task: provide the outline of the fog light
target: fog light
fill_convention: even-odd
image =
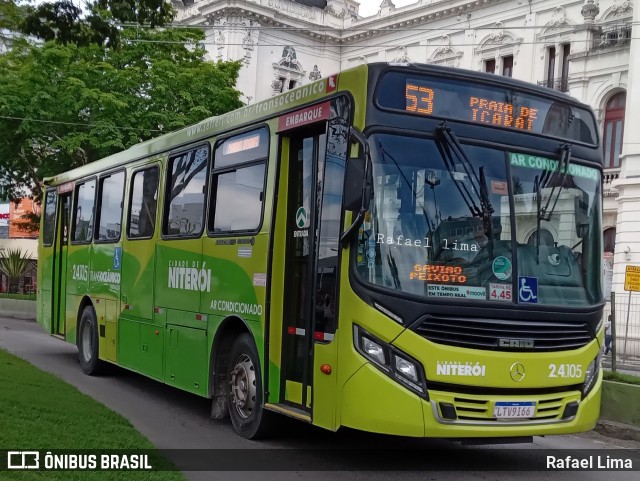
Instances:
[[[449,403],[440,402],[439,405],[441,414],[444,419],[453,420],[457,419],[457,413],[454,405]]]
[[[565,408],[562,417],[563,419],[575,417],[579,406],[578,402],[573,401],[573,402],[568,403]]]

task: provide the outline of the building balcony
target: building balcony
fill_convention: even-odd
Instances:
[[[591,50],[598,50],[624,46],[628,46],[630,43],[632,31],[632,27],[631,22],[623,25],[610,26],[606,27],[601,27],[593,32],[594,37]]]
[[[618,193],[611,188],[611,183],[619,178],[621,168],[605,168],[603,175],[603,195],[606,197],[614,196]]]
[[[561,78],[549,79],[536,82],[540,85],[543,86],[564,92],[568,92],[568,77],[559,77]]]

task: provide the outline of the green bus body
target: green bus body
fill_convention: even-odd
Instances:
[[[517,213],[523,194],[505,173],[505,185],[491,179],[489,193],[502,199],[502,217],[476,211],[475,218],[503,223],[494,247],[506,253],[492,255],[493,281],[465,289],[424,283],[437,266],[446,277],[463,272],[465,280],[484,271],[478,259],[448,271],[425,254],[408,273],[409,251],[427,241],[382,230],[390,204],[406,214],[401,205],[424,206],[441,194],[435,187],[449,181],[414,161],[414,180],[388,174],[404,150],[394,146],[405,130],[407,153],[421,150],[420,132],[446,121],[445,112],[430,111],[430,88],[401,83],[399,107],[375,89],[388,70],[404,75],[404,66],[371,65],[358,67],[161,137],[45,181],[38,269],[38,321],[46,331],[79,346],[81,353],[91,351],[91,330],[81,334],[80,324],[89,311],[95,319],[98,358],[213,400],[215,417],[227,415],[229,385],[243,374],[229,364],[235,340],[248,332],[258,354],[258,406],[242,409],[276,411],[333,431],[345,426],[367,431],[419,437],[511,437],[578,432],[592,429],[599,415],[601,375],[598,356],[603,342],[601,289],[583,268],[581,279],[568,256],[572,293],[545,304],[542,297],[565,291],[552,270],[565,259],[565,249],[537,245],[549,265],[543,273],[524,261],[537,250],[516,239],[506,243],[525,217]],[[562,161],[545,136],[503,129],[497,116],[493,126],[456,122],[454,113],[450,121],[470,156],[500,142],[512,160],[506,172]],[[397,188],[396,195],[375,198],[358,235],[343,245],[339,238],[356,217],[343,206],[345,168],[360,149],[348,133],[353,126],[372,139],[374,192]],[[482,348],[452,332],[440,343],[421,322],[455,317],[460,323],[522,318],[533,326],[516,336],[509,330],[493,347]],[[579,345],[540,349],[536,328],[550,336],[542,321],[580,325],[590,333]],[[585,177],[601,175],[597,135],[594,142],[574,142],[571,173],[584,164]],[[557,210],[574,205],[573,191],[591,203],[587,214],[600,219],[599,191],[589,192],[576,173],[578,187],[566,188]],[[409,66],[406,71],[417,78],[424,73],[473,84],[472,73]],[[598,265],[602,256],[583,233],[580,255]],[[450,171],[457,187],[468,180],[462,160]],[[456,221],[437,216],[438,229],[427,237],[432,242]],[[541,303],[528,304],[521,289],[533,282]],[[403,198],[403,181],[425,190]],[[528,86],[529,91],[553,99],[555,94]],[[517,415],[518,406],[534,406],[530,415]],[[511,302],[491,302],[493,296],[507,296]],[[457,300],[437,297],[448,289]],[[470,190],[474,204],[485,197]],[[453,202],[440,197],[438,210]],[[545,195],[558,198],[549,183]],[[517,166],[520,157],[533,165]],[[528,139],[535,147],[518,145]],[[516,279],[515,268],[526,275]],[[485,296],[475,304],[472,295]]]

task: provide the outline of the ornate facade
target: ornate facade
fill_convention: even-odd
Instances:
[[[352,0],[184,0],[186,4],[175,0],[179,23],[203,27],[206,32],[206,43],[211,60],[243,60],[238,86],[248,104],[361,63],[378,62],[410,62],[439,64],[506,75],[566,92],[593,107],[601,127],[606,168],[604,182],[605,204],[605,250],[616,254],[607,256],[615,262],[615,276],[610,265],[606,275],[612,289],[622,291],[624,266],[631,261],[640,264],[640,242],[637,233],[626,231],[619,222],[622,215],[627,220],[640,221],[640,183],[630,177],[636,170],[639,178],[640,152],[640,92],[632,93],[631,80],[634,58],[640,59],[640,43],[632,34],[632,16],[638,17],[638,2],[627,0],[419,0],[398,9],[391,0],[380,0],[379,12],[369,17],[358,16],[359,3]],[[635,37],[640,39],[640,25],[635,25]],[[638,71],[635,84],[640,86],[640,75]]]

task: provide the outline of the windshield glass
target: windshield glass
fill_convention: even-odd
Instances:
[[[412,295],[431,298],[469,299],[493,302],[575,305],[595,304],[602,300],[601,265],[600,175],[597,169],[578,165],[575,160],[536,157],[509,151],[466,145],[457,150],[449,139],[434,140],[405,136],[378,134],[371,137],[373,172],[373,196],[370,209],[359,235],[356,268],[362,279],[372,284]]]

